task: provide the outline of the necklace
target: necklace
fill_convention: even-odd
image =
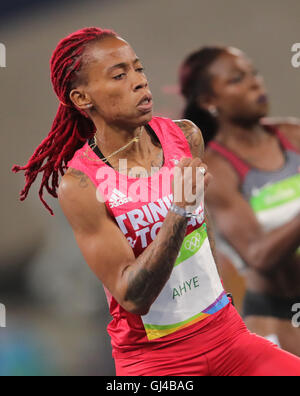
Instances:
[[[143,131],[143,127],[141,127],[139,134],[135,137],[128,143],[108,156],[103,158],[104,159],[95,159],[88,157],[87,150],[86,151],[84,154],[88,159],[95,162],[99,162],[101,161],[105,163],[107,163],[110,158],[114,156],[123,151],[132,144],[140,141]],[[92,150],[94,150],[98,145],[96,134],[95,134],[93,139],[93,143],[91,146]]]

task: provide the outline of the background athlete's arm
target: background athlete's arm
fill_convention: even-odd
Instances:
[[[138,315],[145,315],[164,287],[171,274],[185,235],[188,220],[176,214],[169,212],[156,238],[139,257],[135,258],[133,251],[124,235],[108,214],[105,205],[97,201],[95,188],[91,181],[81,172],[71,170],[71,172],[64,176],[59,188],[59,200],[62,208],[73,229],[78,244],[87,263],[114,297],[125,310]],[[191,166],[195,168],[203,165],[200,160],[186,159],[181,160],[180,167]],[[177,205],[185,206],[185,202],[181,202]]]
[[[251,207],[239,191],[238,178],[231,169],[230,165],[221,159],[216,159],[208,154],[206,157],[206,162],[212,171],[213,179],[206,193],[207,201],[216,226],[249,266],[263,273],[267,273],[279,266],[286,264],[286,259],[289,255],[293,255],[300,244],[300,214],[293,220],[287,224],[273,231],[265,232],[259,224]]]

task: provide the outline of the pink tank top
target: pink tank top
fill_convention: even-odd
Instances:
[[[108,328],[108,332],[111,336],[114,356],[137,353],[154,345],[163,344],[191,336],[204,326],[208,325],[229,302],[221,283],[211,251],[207,235],[203,208],[199,208],[197,218],[192,218],[189,222],[186,236],[176,262],[170,279],[146,316],[140,316],[129,313],[123,309],[109,292],[105,289],[111,315],[113,319]],[[134,179],[116,171],[99,159],[87,142],[82,149],[77,151],[67,166],[83,172],[90,178],[96,187],[100,197],[104,197],[106,207],[114,220],[127,239],[137,258],[156,237],[172,203],[172,170],[182,157],[192,157],[188,143],[181,129],[172,120],[161,118],[153,118],[149,125],[157,136],[163,149],[165,161],[163,167],[151,177]]]

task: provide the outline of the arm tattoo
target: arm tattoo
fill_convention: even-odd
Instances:
[[[178,120],[180,121],[175,121],[175,123],[183,132],[189,144],[191,152],[194,158],[196,157],[201,158],[203,157],[204,151],[204,143],[201,131],[200,130],[197,126],[190,121],[186,120]]]
[[[75,178],[79,180],[79,186],[82,188],[87,188],[88,186],[88,177],[82,172],[78,170],[71,168],[70,168],[68,173],[75,177]]]
[[[173,225],[171,235],[169,233],[165,233],[169,239],[158,242],[160,238],[158,238],[148,247],[151,249],[146,249],[142,255],[138,257],[136,268],[131,267],[128,276],[128,286],[125,298],[126,301],[130,301],[139,307],[152,305],[155,300],[158,296],[168,280],[172,272],[176,260],[185,236],[187,224],[187,220],[183,218],[178,218]]]

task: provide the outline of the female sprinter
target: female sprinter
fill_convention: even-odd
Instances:
[[[207,47],[189,56],[181,68],[181,89],[188,102],[186,114],[204,130],[206,143],[213,140],[208,146],[205,161],[214,177],[206,195],[206,201],[213,216],[217,231],[221,234],[224,244],[219,244],[219,249],[239,265],[242,263],[245,270],[247,289],[244,305],[245,322],[250,330],[262,336],[272,338],[286,350],[300,356],[300,324],[297,320],[297,313],[300,308],[300,168],[300,126],[284,120],[273,121],[265,119],[269,107],[267,94],[263,80],[245,54],[235,48]]]
[[[40,195],[42,199],[43,188],[59,199],[61,206],[73,229],[78,244],[88,264],[104,285],[111,314],[113,319],[108,328],[112,343],[117,375],[131,376],[168,375],[300,375],[300,359],[281,350],[267,341],[249,332],[224,292],[215,264],[208,239],[203,210],[197,203],[202,192],[196,182],[200,175],[206,173],[205,184],[210,180],[205,166],[200,159],[203,154],[203,143],[200,131],[190,121],[173,123],[170,119],[152,118],[152,98],[142,64],[130,45],[114,33],[96,28],[87,28],[71,35],[60,42],[52,58],[51,69],[54,89],[61,103],[50,134],[34,153],[26,167],[13,169],[26,171],[27,184],[22,194],[22,200],[26,197],[29,188],[39,172],[43,173]],[[178,200],[177,189],[184,191],[189,185],[196,194],[196,205],[184,196]],[[175,175],[182,175],[181,185],[171,183],[173,169]],[[58,172],[64,175],[58,189]]]

